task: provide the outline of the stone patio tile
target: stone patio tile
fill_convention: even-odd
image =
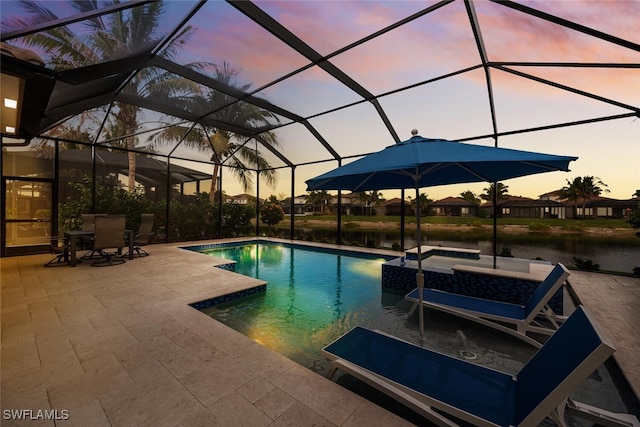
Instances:
[[[250,381],[237,388],[236,391],[240,394],[251,403],[254,403],[265,396],[268,393],[276,389],[276,387],[268,381],[259,375]]]
[[[202,346],[186,348],[182,348],[178,351],[168,354],[159,355],[157,360],[174,376],[179,379],[183,378],[207,366],[226,366],[233,363],[233,359],[226,353],[218,350],[210,344],[206,346]]]
[[[229,363],[222,365],[209,364],[178,379],[199,401],[203,406],[208,407],[215,403],[219,399],[250,381],[257,375],[253,372],[245,369],[229,360]]]
[[[303,426],[326,427],[334,427],[338,425],[331,422],[313,410],[299,402],[295,403],[269,426],[274,427],[294,427]]]
[[[271,425],[272,420],[237,393],[232,392],[227,394],[213,404],[206,410],[200,411],[188,417],[181,423],[177,426],[184,427],[196,427],[200,426],[204,427],[215,426],[225,427],[229,426],[238,427],[258,427]]]
[[[50,405],[45,384],[46,380],[41,377],[35,377],[25,378],[24,376],[8,377],[3,375],[0,390],[2,398],[2,409],[31,409],[35,410],[42,409],[49,409]],[[40,375],[41,371],[37,368],[37,374]],[[3,420],[2,425],[4,426],[5,421]]]
[[[362,426],[373,427],[386,427],[390,426],[399,427],[409,427],[415,425],[402,418],[386,410],[375,404],[365,400],[361,405],[357,407],[353,414],[349,418],[341,427],[358,427]]]
[[[167,425],[172,426],[181,422],[193,413],[200,411],[203,407],[175,378],[165,375],[160,375],[152,381],[135,382],[126,386],[120,387],[101,397],[100,401],[110,422],[114,426],[154,426]]]
[[[99,398],[104,395],[116,390],[122,390],[132,386],[134,382],[130,375],[123,368],[119,369],[114,369],[113,363],[109,369],[96,370],[79,375],[73,375],[51,387],[47,388],[51,404],[59,408],[75,405],[81,405]]]
[[[2,376],[6,375],[10,376],[28,369],[40,366],[41,362],[39,357],[34,334],[29,334],[17,337],[9,342],[3,342],[1,347],[1,358],[2,364],[1,368]]]
[[[94,334],[88,337],[76,338],[71,339],[72,344],[81,362],[87,358],[98,354],[115,352],[120,351],[126,351],[131,348],[135,348],[139,343],[122,325],[117,325],[112,327],[106,328],[100,331],[100,334]]]
[[[291,407],[296,404],[297,400],[280,389],[276,388],[268,392],[254,403],[257,408],[258,408],[273,420],[277,419]]]
[[[238,364],[246,369],[250,369],[266,379],[271,380],[278,377],[289,370],[299,365],[282,355],[267,349],[254,341],[248,341],[235,352],[235,354]]]
[[[112,427],[99,400],[96,399],[82,404],[69,404],[66,407],[52,408],[61,411],[66,410],[68,415],[68,419],[59,421],[56,422],[56,426],[67,427],[85,427],[89,425],[92,427]]]
[[[336,384],[304,367],[296,365],[272,381],[272,383],[302,403],[325,417],[334,424],[341,425],[349,418],[358,406],[362,404],[364,399],[343,388],[335,388]]]

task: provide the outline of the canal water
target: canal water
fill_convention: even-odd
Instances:
[[[635,237],[625,238],[608,238],[579,235],[558,235],[538,233],[514,234],[498,233],[497,242],[497,253],[500,254],[503,250],[510,251],[511,255],[519,258],[548,260],[553,263],[560,262],[568,266],[576,266],[576,258],[599,265],[600,270],[633,274],[634,268],[640,268],[640,238]],[[444,246],[474,249],[479,249],[483,255],[493,255],[493,243],[491,234],[480,236],[465,232],[429,231],[422,234],[423,245]],[[384,231],[356,231],[343,229],[342,238],[343,244],[392,248],[395,244],[400,245],[400,233]],[[313,240],[335,242],[337,234],[334,230],[305,230],[303,234],[307,237],[312,236]],[[416,247],[415,232],[405,232],[405,249]],[[288,231],[284,230],[280,235],[288,239]]]

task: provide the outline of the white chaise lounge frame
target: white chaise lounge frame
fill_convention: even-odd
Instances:
[[[531,332],[546,335],[551,335],[559,328],[559,322],[563,321],[565,317],[556,315],[548,305],[550,299],[566,281],[570,274],[564,265],[558,263],[529,298],[523,306],[504,302],[490,300],[452,293],[434,289],[423,288],[423,306],[429,308],[438,310],[482,324],[515,336],[538,348],[543,344],[527,334]],[[420,303],[417,288],[405,296],[406,300],[414,303],[408,314],[410,316]],[[546,318],[549,326],[537,322],[536,317],[541,315]]]

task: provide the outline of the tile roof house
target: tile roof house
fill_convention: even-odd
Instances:
[[[479,206],[478,204],[459,197],[448,197],[428,204],[428,209],[429,215],[442,216],[477,216],[479,210]]]
[[[626,218],[631,210],[635,208],[640,204],[639,200],[634,198],[625,200],[614,199],[600,196],[597,196],[590,199],[579,199],[575,201],[566,201],[567,210],[573,216],[566,216],[570,218],[580,218],[584,216],[590,218],[606,218],[619,219]]]
[[[507,198],[498,202],[500,210],[498,216],[506,218],[567,218],[566,204],[561,202],[549,199],[533,199],[525,197],[515,196],[508,196]],[[486,212],[488,216],[493,216],[493,202],[488,202],[481,205],[480,209]]]
[[[401,215],[402,210],[403,206],[402,202],[400,198],[393,198],[386,201],[383,205],[385,215]],[[413,215],[414,213],[411,203],[405,200],[404,203],[404,211],[405,215]]]

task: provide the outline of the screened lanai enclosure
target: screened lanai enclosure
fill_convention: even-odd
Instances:
[[[256,201],[274,195],[291,209],[290,236],[295,237],[295,197],[305,194],[305,180],[407,138],[414,127],[425,137],[580,157],[574,168],[578,174],[592,175],[603,159],[630,170],[631,179],[638,179],[638,159],[640,96],[640,34],[637,30],[640,3],[632,1],[603,2],[497,1],[139,1],[4,1],[0,4],[2,55],[2,256],[48,250],[49,237],[76,225],[80,213],[126,213],[132,227],[142,211],[154,211],[161,240],[214,238],[229,233],[258,233],[257,228],[234,230],[233,225],[246,213],[226,199],[237,194]],[[536,178],[542,192],[563,186],[567,176]],[[343,221],[338,207],[338,236]]]

